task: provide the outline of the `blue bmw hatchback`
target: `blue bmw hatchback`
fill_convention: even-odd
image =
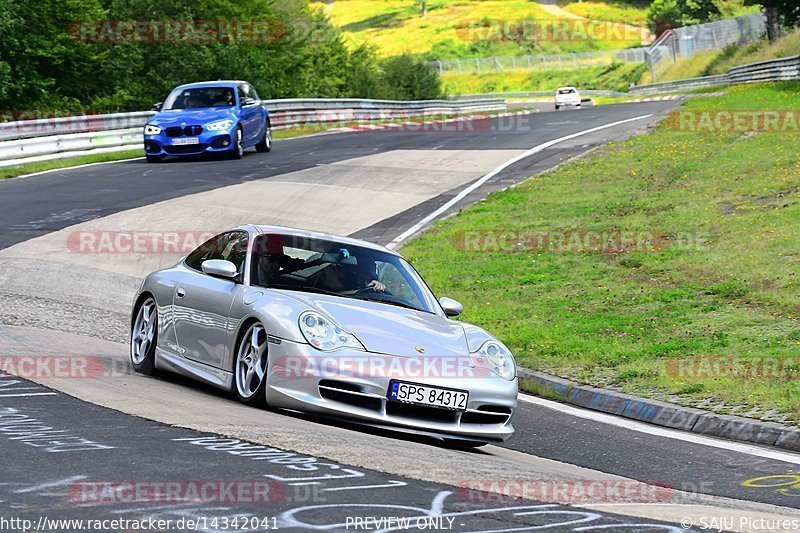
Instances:
[[[243,81],[210,81],[183,85],[174,89],[163,103],[154,108],[159,112],[149,120],[144,128],[144,148],[148,162],[157,162],[168,156],[184,156],[215,152],[224,152],[236,159],[242,158],[245,147],[254,146],[258,152],[270,152],[272,145],[270,117],[264,104],[251,84]]]

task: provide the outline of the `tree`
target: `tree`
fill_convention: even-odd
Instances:
[[[30,110],[38,103],[48,109],[48,113],[56,113],[80,106],[78,102],[99,89],[103,82],[97,78],[96,66],[103,62],[102,51],[90,43],[81,42],[71,34],[71,25],[76,21],[102,18],[105,13],[98,0],[44,0],[33,2],[26,0],[0,0],[0,108],[10,110]]]
[[[415,100],[435,99],[441,97],[441,85],[438,72],[426,62],[407,54],[386,58],[381,65],[383,77],[391,92],[389,96],[394,99],[402,100],[406,99]]]
[[[676,27],[707,22],[720,16],[718,0],[656,0],[651,3],[648,13],[648,18],[656,25],[657,33],[671,27]]]
[[[767,22],[767,32],[770,42],[773,43],[779,38],[782,27],[788,28],[793,27],[800,22],[800,3],[783,0],[746,0],[746,5],[759,5],[763,6]]]
[[[421,5],[421,9],[422,17],[426,17],[427,15],[427,0],[420,0]]]

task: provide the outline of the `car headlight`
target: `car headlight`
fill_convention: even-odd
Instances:
[[[482,356],[486,363],[495,374],[502,378],[510,381],[516,377],[516,365],[513,357],[508,348],[498,341],[490,340],[484,343],[478,351],[477,355]]]
[[[205,124],[205,129],[209,131],[224,131],[230,129],[235,122],[232,120],[221,120]]]
[[[308,311],[301,314],[299,318],[299,323],[300,329],[303,335],[310,344],[317,349],[323,351],[331,351],[343,348],[351,348],[359,350],[366,350],[355,336],[345,331],[337,324],[315,312]]]
[[[153,124],[146,124],[144,128],[144,134],[147,135],[156,135],[161,133],[162,129],[161,127]]]

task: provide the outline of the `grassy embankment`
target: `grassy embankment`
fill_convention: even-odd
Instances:
[[[800,31],[795,31],[783,36],[777,43],[770,45],[766,38],[742,47],[730,47],[720,51],[714,51],[700,52],[687,59],[680,59],[675,63],[664,61],[656,71],[657,81],[666,81],[726,73],[730,67],[800,54]],[[641,77],[640,84],[650,83],[651,79],[649,69]]]
[[[647,10],[638,3],[617,3],[591,2],[591,8],[613,11],[614,15],[597,21],[611,21],[611,24],[600,24],[583,34],[570,32],[569,38],[550,38],[551,31],[544,30],[545,38],[535,40],[529,37],[507,35],[501,38],[496,31],[521,28],[523,22],[548,28],[547,24],[565,24],[570,13],[564,13],[528,0],[428,0],[428,15],[422,17],[418,0],[339,0],[329,3],[319,2],[334,24],[342,29],[348,41],[355,45],[367,42],[376,47],[381,55],[388,56],[404,53],[431,54],[436,58],[465,57],[480,57],[508,55],[575,52],[618,49],[640,45],[642,32],[623,24],[644,21]],[[469,31],[480,27],[494,28],[494,31]],[[622,14],[635,15],[621,22]],[[592,13],[584,13],[589,19]]]
[[[403,249],[437,293],[454,297],[465,303],[464,320],[484,326],[504,340],[517,356],[518,364],[585,382],[692,405],[771,419],[800,420],[800,273],[800,194],[800,137],[796,129],[784,132],[687,132],[662,124],[651,133],[606,146],[587,157],[534,177],[518,187],[498,193],[444,222]],[[723,97],[691,99],[684,110],[800,110],[800,83],[727,88]],[[462,248],[464,232],[494,230],[567,237],[567,244],[551,251],[546,243],[527,251],[492,251],[489,241],[479,240],[478,251]],[[655,235],[654,249],[597,250],[568,240],[589,232]],[[698,364],[723,361],[717,369]]]
[[[638,80],[648,67],[644,64],[626,64],[616,63],[611,65],[562,70],[520,70],[504,72],[468,73],[445,73],[442,77],[443,87],[448,94],[470,94],[539,91],[553,91],[560,86],[575,86],[582,90],[597,89],[627,91],[631,82]]]

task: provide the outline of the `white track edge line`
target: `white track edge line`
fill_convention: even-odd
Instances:
[[[520,393],[517,398],[523,402],[536,405],[560,412],[565,414],[659,437],[663,437],[703,445],[794,464],[800,463],[800,456],[777,450],[772,450],[749,444],[718,439],[712,437],[659,426],[617,416],[601,412],[584,409],[526,394]]]
[[[599,126],[561,137],[552,140],[536,146],[506,161],[464,189],[460,193],[398,236],[386,246],[390,249],[396,249],[400,244],[419,231],[459,202],[469,194],[508,167],[530,156],[554,145],[577,137],[626,123],[651,117],[655,114],[651,113]]]

